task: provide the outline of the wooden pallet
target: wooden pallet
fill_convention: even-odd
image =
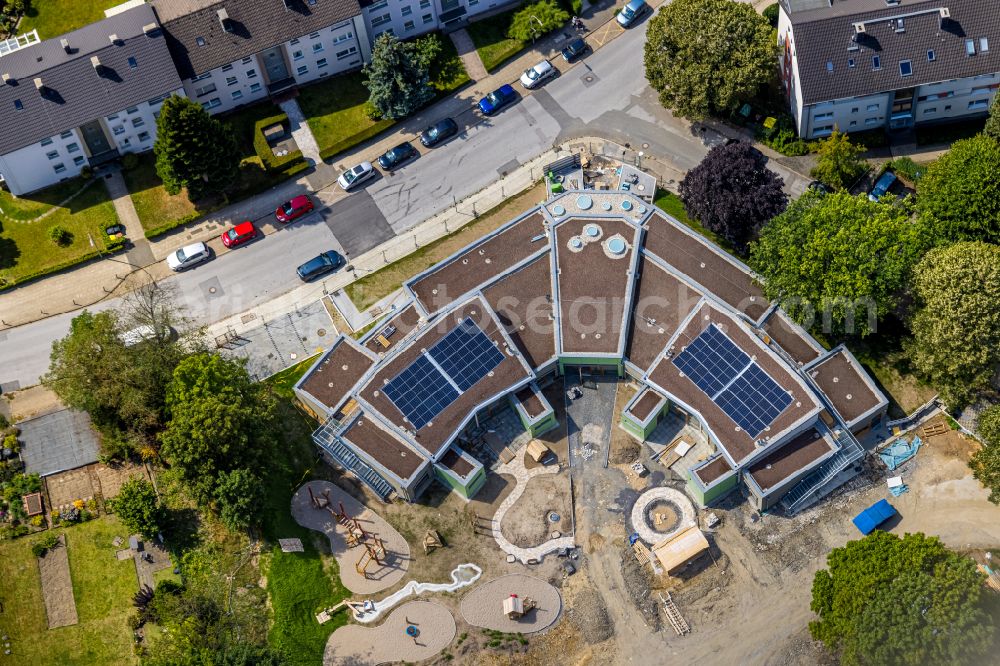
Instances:
[[[679,636],[683,636],[690,632],[690,627],[677,608],[668,592],[665,599],[661,593],[660,598],[664,606],[665,613],[669,622]]]
[[[948,431],[949,429],[948,425],[944,422],[939,422],[922,427],[920,434],[923,439],[934,435],[939,435]]]
[[[987,586],[1000,593],[1000,573],[991,570],[979,563],[977,566],[981,572],[987,575],[986,581],[984,581]]]
[[[633,551],[636,558],[642,565],[651,565],[652,559],[651,561],[652,556],[651,552],[645,544],[637,540],[632,545]]]

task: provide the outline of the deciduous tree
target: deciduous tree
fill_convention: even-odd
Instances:
[[[224,524],[234,531],[244,529],[255,522],[263,500],[263,488],[261,478],[247,469],[236,469],[229,472],[220,472],[215,490],[215,497],[218,504],[219,515]]]
[[[508,32],[509,38],[526,41],[539,37],[558,28],[567,22],[570,17],[568,12],[560,7],[554,0],[542,0],[534,4],[526,5],[513,15]]]
[[[108,501],[109,506],[130,532],[139,533],[145,538],[154,539],[163,527],[165,513],[163,507],[160,503],[155,490],[149,481],[139,478],[131,478],[122,485],[117,496]]]
[[[830,648],[841,652],[841,662],[849,666],[858,664],[892,666],[898,664],[930,664],[955,665],[974,663],[991,649],[994,630],[991,619],[981,605],[982,578],[971,559],[948,550],[936,537],[908,533],[902,538],[882,531],[876,531],[862,539],[833,550],[827,557],[827,568],[816,573],[813,583],[811,608],[820,618],[810,623],[811,634]]]
[[[988,499],[995,504],[1000,504],[1000,405],[993,405],[979,413],[977,432],[983,444],[982,448],[974,454],[970,462],[975,478],[992,491]]]
[[[927,242],[921,227],[912,223],[908,204],[894,205],[869,201],[866,197],[853,197],[846,193],[823,194],[809,191],[763,227],[758,241],[751,245],[751,264],[764,279],[764,290],[770,299],[780,299],[787,312],[808,327],[821,312],[825,323],[848,334],[868,335],[875,322],[896,309],[912,268],[925,249]]]
[[[952,409],[957,409],[974,398],[978,392],[989,389],[991,378],[1000,360],[1000,246],[979,242],[963,242],[929,251],[913,271],[913,290],[916,303],[910,326],[913,336],[905,348],[915,368],[931,382]]]
[[[157,123],[157,138],[154,145],[157,173],[162,180],[168,193],[176,195],[183,188],[187,188],[190,200],[198,200],[210,194],[222,194],[237,178],[240,159],[232,130],[221,122],[211,117],[201,105],[185,97],[174,95],[166,99],[163,103]]]
[[[689,171],[680,184],[680,194],[688,215],[728,240],[742,252],[746,251],[747,245],[763,224],[784,210],[788,201],[782,190],[784,181],[766,167],[767,158],[749,143],[738,142],[734,144],[714,147],[699,165]]]
[[[429,43],[403,42],[387,31],[376,39],[372,52],[371,62],[364,67],[365,83],[370,92],[369,101],[381,118],[396,119],[410,115],[429,102],[435,94],[430,82],[430,67],[437,53]]]
[[[921,217],[930,228],[938,242],[944,243],[965,240],[979,240],[1000,244],[1000,142],[982,135],[953,143],[950,150],[929,166],[926,173],[917,184],[917,205]]]
[[[768,20],[756,12],[751,5],[724,0],[676,0],[666,5],[649,21],[644,56],[647,80],[659,94],[661,104],[683,117],[693,119],[728,113],[750,98],[775,75],[777,49]]]
[[[847,134],[835,130],[830,136],[820,142],[816,164],[810,172],[813,177],[838,190],[846,189],[861,175],[865,168],[865,160],[860,156],[865,150],[864,146],[853,144]]]

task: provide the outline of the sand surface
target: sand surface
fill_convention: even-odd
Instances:
[[[442,605],[427,601],[411,601],[394,610],[382,625],[372,628],[355,625],[348,625],[337,630],[329,638],[324,656],[324,666],[345,665],[358,666],[397,662],[417,662],[436,656],[454,640],[456,632],[456,622],[450,611]],[[415,638],[408,636],[405,629],[410,625],[416,626],[419,633]]]
[[[468,623],[475,626],[511,633],[532,633],[540,631],[552,625],[558,618],[561,612],[562,600],[559,592],[555,587],[540,579],[522,574],[512,574],[497,578],[475,587],[461,599],[461,613]],[[530,598],[536,601],[536,608],[517,620],[509,619],[503,612],[503,600],[512,594],[517,594],[521,599]]]

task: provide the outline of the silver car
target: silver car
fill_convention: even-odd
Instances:
[[[370,162],[365,161],[347,170],[338,177],[338,184],[345,190],[349,190],[358,185],[368,180],[375,175],[375,170]]]
[[[546,80],[556,75],[557,71],[549,60],[544,60],[525,71],[520,78],[521,84],[527,89],[532,89],[540,85]]]
[[[167,256],[166,262],[173,271],[181,271],[208,260],[211,256],[211,251],[205,243],[201,242],[197,242],[183,247],[179,249]]]

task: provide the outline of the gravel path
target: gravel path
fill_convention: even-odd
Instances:
[[[338,486],[326,481],[312,481],[298,488],[291,502],[291,514],[300,525],[326,534],[330,541],[331,550],[338,562],[341,581],[350,591],[359,594],[373,594],[394,585],[404,577],[411,558],[408,545],[404,538],[380,516],[356,500]],[[387,552],[383,565],[372,562],[367,569],[368,577],[357,573],[355,566],[365,549],[359,545],[348,549],[346,541],[347,530],[337,522],[335,517],[325,509],[316,509],[311,503],[309,492],[310,486],[316,498],[323,497],[328,490],[332,506],[338,508],[341,502],[349,516],[356,517],[365,531],[382,539]]]
[[[427,601],[412,601],[401,606],[392,613],[383,624],[374,629],[350,624],[337,630],[329,638],[324,655],[324,666],[344,665],[363,666],[394,662],[417,662],[436,656],[454,640],[456,632],[456,622],[450,611],[442,605]],[[411,624],[417,627],[419,634],[415,639],[406,634],[406,627]]]
[[[560,615],[562,607],[562,600],[559,592],[555,587],[540,579],[522,574],[510,574],[492,580],[475,588],[465,595],[461,601],[461,613],[468,623],[475,626],[511,633],[533,633],[541,631],[554,623]],[[530,598],[536,601],[537,608],[518,620],[511,620],[503,612],[503,600],[513,593],[522,598]]]

